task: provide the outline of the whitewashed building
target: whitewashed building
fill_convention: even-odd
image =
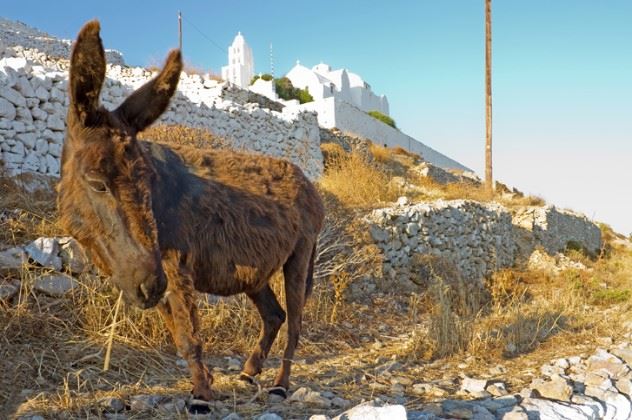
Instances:
[[[389,116],[389,105],[386,96],[373,93],[370,86],[358,75],[345,69],[332,70],[329,65],[322,63],[315,66],[310,69],[298,63],[285,76],[291,81],[293,86],[302,89],[307,89],[316,102],[333,96],[337,100],[345,101],[366,112],[375,110]]]
[[[222,79],[242,88],[247,89],[254,74],[254,62],[252,50],[245,40],[242,34],[239,31],[232,44],[228,49],[228,65],[222,68]]]

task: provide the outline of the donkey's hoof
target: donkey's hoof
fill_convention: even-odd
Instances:
[[[256,385],[258,383],[257,382],[255,377],[243,372],[241,372],[239,378],[240,380],[252,385]]]
[[[194,398],[196,397],[191,396],[187,403],[187,409],[190,414],[197,414],[204,415],[210,413],[211,409],[209,402],[202,399]]]
[[[190,414],[197,415],[202,415],[209,414],[211,410],[209,403],[205,401],[201,400],[193,400],[189,402],[187,407]]]
[[[285,400],[287,397],[287,389],[284,389],[286,388],[279,386],[275,386],[277,387],[270,388],[268,391],[269,395],[269,399],[273,402]]]

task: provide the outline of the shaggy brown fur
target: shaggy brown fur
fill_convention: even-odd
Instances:
[[[263,363],[286,316],[268,283],[273,273],[282,268],[284,272],[288,321],[288,338],[281,368],[275,381],[277,387],[288,389],[291,363],[299,338],[303,306],[311,288],[316,239],[322,226],[324,211],[318,192],[298,167],[284,160],[226,151],[202,151],[185,146],[170,148],[158,144],[136,140],[136,134],[154,121],[165,109],[176,88],[182,66],[180,52],[172,52],[160,74],[131,95],[119,108],[112,112],[98,107],[98,99],[105,72],[105,61],[97,21],[85,25],[80,32],[71,58],[70,103],[67,135],[62,158],[62,176],[59,185],[59,207],[63,226],[79,240],[100,267],[124,293],[127,300],[142,307],[157,306],[164,318],[179,351],[188,362],[193,378],[193,397],[210,400],[212,378],[202,360],[194,291],[225,295],[247,293],[263,318],[260,340],[244,366],[243,377],[250,378],[260,373]]]

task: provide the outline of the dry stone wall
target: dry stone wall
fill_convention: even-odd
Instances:
[[[601,247],[601,232],[598,226],[588,219],[585,215],[568,210],[559,209],[553,206],[546,206],[542,207],[527,207],[516,213],[513,218],[513,223],[518,227],[530,232],[537,245],[542,246],[548,253],[553,254],[565,250],[570,243],[581,246],[590,252],[597,253]]]
[[[498,204],[484,204],[469,200],[439,201],[432,203],[409,204],[406,199],[400,199],[397,206],[375,210],[368,217],[371,235],[384,255],[384,273],[393,277],[410,271],[415,255],[431,254],[445,258],[455,265],[465,280],[479,281],[496,270],[513,265],[514,258],[514,246],[511,233],[512,229],[511,216],[508,211]]]
[[[600,228],[583,215],[559,210],[552,206],[530,207],[519,211],[513,217],[507,208],[495,203],[483,203],[466,200],[442,201],[413,204],[402,196],[395,206],[375,210],[366,217],[372,238],[381,250],[384,258],[383,272],[386,276],[399,279],[403,277],[414,280],[419,274],[416,258],[425,255],[437,256],[449,261],[466,281],[480,281],[498,269],[514,266],[523,257],[529,258],[530,252],[539,247],[559,259],[557,253],[566,248],[568,241],[574,241],[582,247],[592,250],[601,248]],[[531,245],[526,256],[519,255],[525,250],[520,245],[520,233],[529,232]]]

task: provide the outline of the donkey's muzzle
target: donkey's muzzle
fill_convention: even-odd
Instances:
[[[166,283],[163,272],[159,274],[159,275],[151,279],[143,281],[138,287],[136,294],[137,305],[143,309],[153,308],[163,297],[166,290]]]

